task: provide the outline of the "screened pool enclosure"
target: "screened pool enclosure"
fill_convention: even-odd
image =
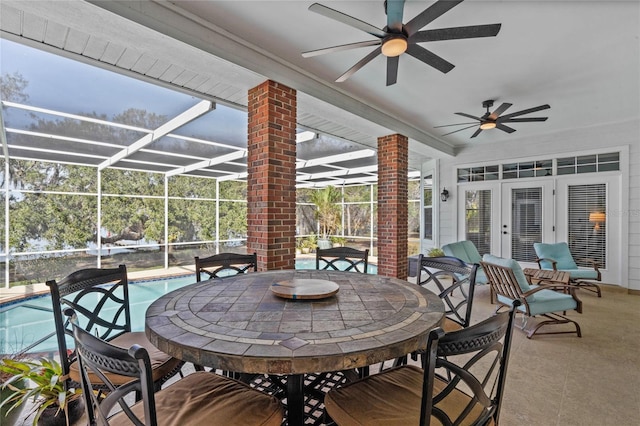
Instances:
[[[4,286],[42,282],[82,267],[126,265],[132,270],[191,264],[194,256],[203,252],[244,251],[246,238],[247,113],[240,105],[199,98],[1,39],[2,71],[2,174],[0,178],[0,256]],[[377,157],[375,150],[358,143],[301,127],[297,137],[297,237],[301,244],[320,232],[312,192],[330,185],[339,188],[339,221],[331,235],[337,243],[368,248],[376,255],[376,205]],[[419,172],[409,172],[409,210],[410,254],[419,250],[420,190]]]

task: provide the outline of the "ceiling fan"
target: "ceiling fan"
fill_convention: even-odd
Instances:
[[[491,113],[488,109],[493,106],[494,100],[487,100],[482,103],[482,107],[486,108],[486,113],[480,117],[460,112],[456,112],[455,114],[476,120],[480,123],[472,122],[460,123],[438,126],[433,128],[451,127],[449,126],[471,125],[470,126],[447,133],[441,136],[448,135],[480,125],[477,129],[470,138],[474,138],[484,130],[496,128],[508,133],[514,133],[516,130],[504,124],[507,123],[538,122],[546,121],[549,117],[519,117],[519,116],[551,108],[550,105],[547,104],[504,115],[501,115],[513,105],[509,103],[503,103]]]
[[[454,65],[418,44],[433,41],[475,38],[497,36],[502,24],[480,25],[427,30],[419,31],[424,27],[463,1],[464,0],[438,0],[407,23],[403,24],[403,12],[405,0],[386,0],[384,4],[387,20],[387,25],[381,29],[358,19],[317,3],[310,5],[309,10],[363,31],[375,37],[375,40],[364,41],[304,52],[301,55],[306,58],[341,51],[370,46],[379,46],[358,62],[338,78],[335,82],[343,82],[375,58],[381,54],[387,57],[387,86],[395,84],[397,80],[399,56],[406,53],[444,73],[450,72]]]

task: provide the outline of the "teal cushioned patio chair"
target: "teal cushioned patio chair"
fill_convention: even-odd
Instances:
[[[523,322],[520,328],[527,333],[527,339],[536,334],[576,334],[581,338],[581,330],[579,324],[565,316],[566,311],[575,309],[578,313],[582,312],[581,302],[576,295],[576,287],[572,285],[552,284],[544,284],[532,285],[528,281],[517,261],[498,257],[489,254],[485,254],[481,263],[486,273],[498,304],[496,312],[505,307],[510,308],[515,300],[520,300],[524,303],[517,308],[519,312],[523,314]],[[543,326],[572,324],[576,330],[569,330],[538,332]],[[533,317],[545,317],[540,321],[527,324]]]
[[[599,269],[599,265],[594,259],[577,259],[580,261],[590,264],[593,269],[579,268],[570,251],[568,244],[564,242],[558,243],[534,243],[534,249],[538,258],[536,260],[540,269],[555,270],[569,272],[570,276],[571,284],[578,286],[595,293],[601,298],[601,289],[594,281],[601,281],[601,274]]]
[[[473,242],[468,240],[464,240],[444,245],[442,249],[446,256],[449,256],[457,258],[469,264],[480,264],[482,258]],[[483,284],[489,283],[487,277],[482,268],[479,268],[476,275],[476,283]]]

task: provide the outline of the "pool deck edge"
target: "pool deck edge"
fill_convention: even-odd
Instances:
[[[5,288],[0,288],[0,305],[11,302],[43,294],[48,294],[49,290],[45,283],[38,283]],[[169,277],[195,273],[193,266],[180,266],[164,269],[160,269],[144,270],[128,272],[128,277],[129,281],[135,281]]]

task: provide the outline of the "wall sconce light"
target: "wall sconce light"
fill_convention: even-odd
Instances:
[[[440,198],[442,202],[446,202],[449,197],[449,191],[444,188],[440,195]]]
[[[589,214],[589,222],[594,223],[595,223],[593,230],[595,234],[596,233],[600,230],[600,223],[604,223],[606,220],[606,214],[603,212],[594,212]]]

